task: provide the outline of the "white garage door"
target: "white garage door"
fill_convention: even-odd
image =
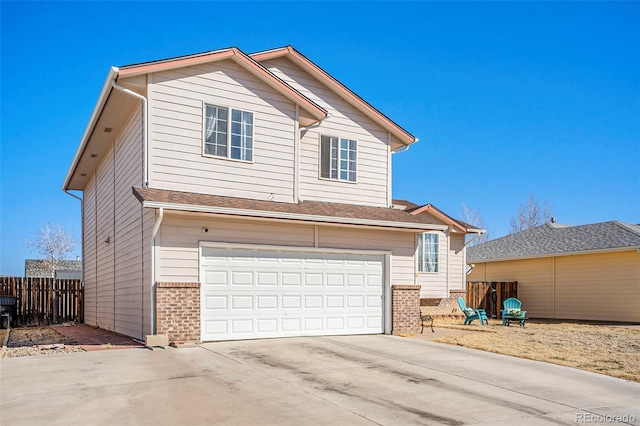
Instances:
[[[203,341],[228,340],[296,336],[359,334],[375,334],[383,332],[383,284],[384,256],[348,253],[330,253],[314,251],[298,251],[252,248],[221,248],[203,247],[201,262],[201,336]]]

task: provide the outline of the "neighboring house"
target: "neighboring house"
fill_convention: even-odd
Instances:
[[[549,223],[484,243],[467,249],[467,262],[473,267],[467,281],[518,281],[518,297],[531,317],[567,319],[640,322],[640,226],[614,221],[578,226],[571,226]]]
[[[219,340],[286,336],[391,332],[391,285],[420,285],[422,297],[447,297],[450,290],[465,287],[465,234],[483,231],[453,219],[431,206],[391,200],[391,157],[418,140],[290,46],[249,55],[235,48],[121,67],[110,71],[62,189],[83,191],[83,248],[85,291],[85,322],[138,338],[148,334],[168,334],[172,340]]]
[[[82,280],[82,260],[63,260],[58,262],[55,272],[55,278],[61,279]],[[46,263],[40,259],[27,259],[25,262],[25,277],[43,278],[47,278],[51,277],[51,273]]]

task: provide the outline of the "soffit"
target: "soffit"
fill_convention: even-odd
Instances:
[[[116,90],[111,89],[106,101],[94,126],[90,131],[86,144],[79,154],[77,163],[71,175],[66,189],[73,190],[83,190],[92,177],[101,162],[136,107],[141,108],[140,100]]]

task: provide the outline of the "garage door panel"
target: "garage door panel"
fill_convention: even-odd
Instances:
[[[254,281],[253,278],[253,272],[247,271],[235,271],[231,273],[231,283],[230,281],[231,286],[253,286]]]
[[[301,296],[296,295],[293,295],[289,296],[282,296],[282,308],[285,309],[300,309],[301,305]]]
[[[258,286],[276,286],[278,282],[278,274],[275,272],[258,272],[257,274],[257,278],[256,282]]]
[[[253,296],[246,296],[233,295],[231,298],[231,310],[253,310]]]
[[[255,322],[251,319],[231,319],[231,332],[234,334],[239,334],[252,335],[254,330],[253,329],[253,324]]]
[[[204,300],[204,308],[207,310],[227,310],[227,296],[206,296]]]
[[[344,286],[344,275],[342,274],[327,274],[326,276],[327,282],[327,286]]]
[[[347,296],[347,307],[352,308],[362,308],[365,306],[364,303],[364,296]]]
[[[257,305],[258,309],[263,310],[276,309],[278,306],[278,297],[275,295],[258,295],[257,298]]]
[[[369,308],[381,308],[382,306],[382,299],[381,297],[371,296],[367,296],[366,301],[367,301],[367,305],[365,305]]]
[[[282,273],[281,278],[281,282],[283,286],[301,286],[302,282],[302,277],[300,272],[288,272],[286,273]]]
[[[204,247],[202,260],[202,341],[314,335],[383,333],[383,277],[384,261],[383,256],[352,253],[332,253],[243,248],[239,249],[229,249]]]
[[[228,286],[227,274],[226,272],[210,271],[205,272],[205,279],[209,286]]]
[[[304,307],[307,309],[313,309],[322,308],[323,306],[323,296],[321,295],[308,295],[303,299],[305,300]]]

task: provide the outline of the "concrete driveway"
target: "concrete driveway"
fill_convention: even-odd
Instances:
[[[203,424],[261,425],[268,424],[315,425],[405,425],[409,424],[456,425],[468,424],[523,425],[599,423],[638,424],[640,417],[640,384],[568,368],[435,343],[390,336],[368,336],[300,338],[214,343],[190,348],[158,350],[134,349],[0,360],[0,425],[42,424],[129,424],[178,425]]]

